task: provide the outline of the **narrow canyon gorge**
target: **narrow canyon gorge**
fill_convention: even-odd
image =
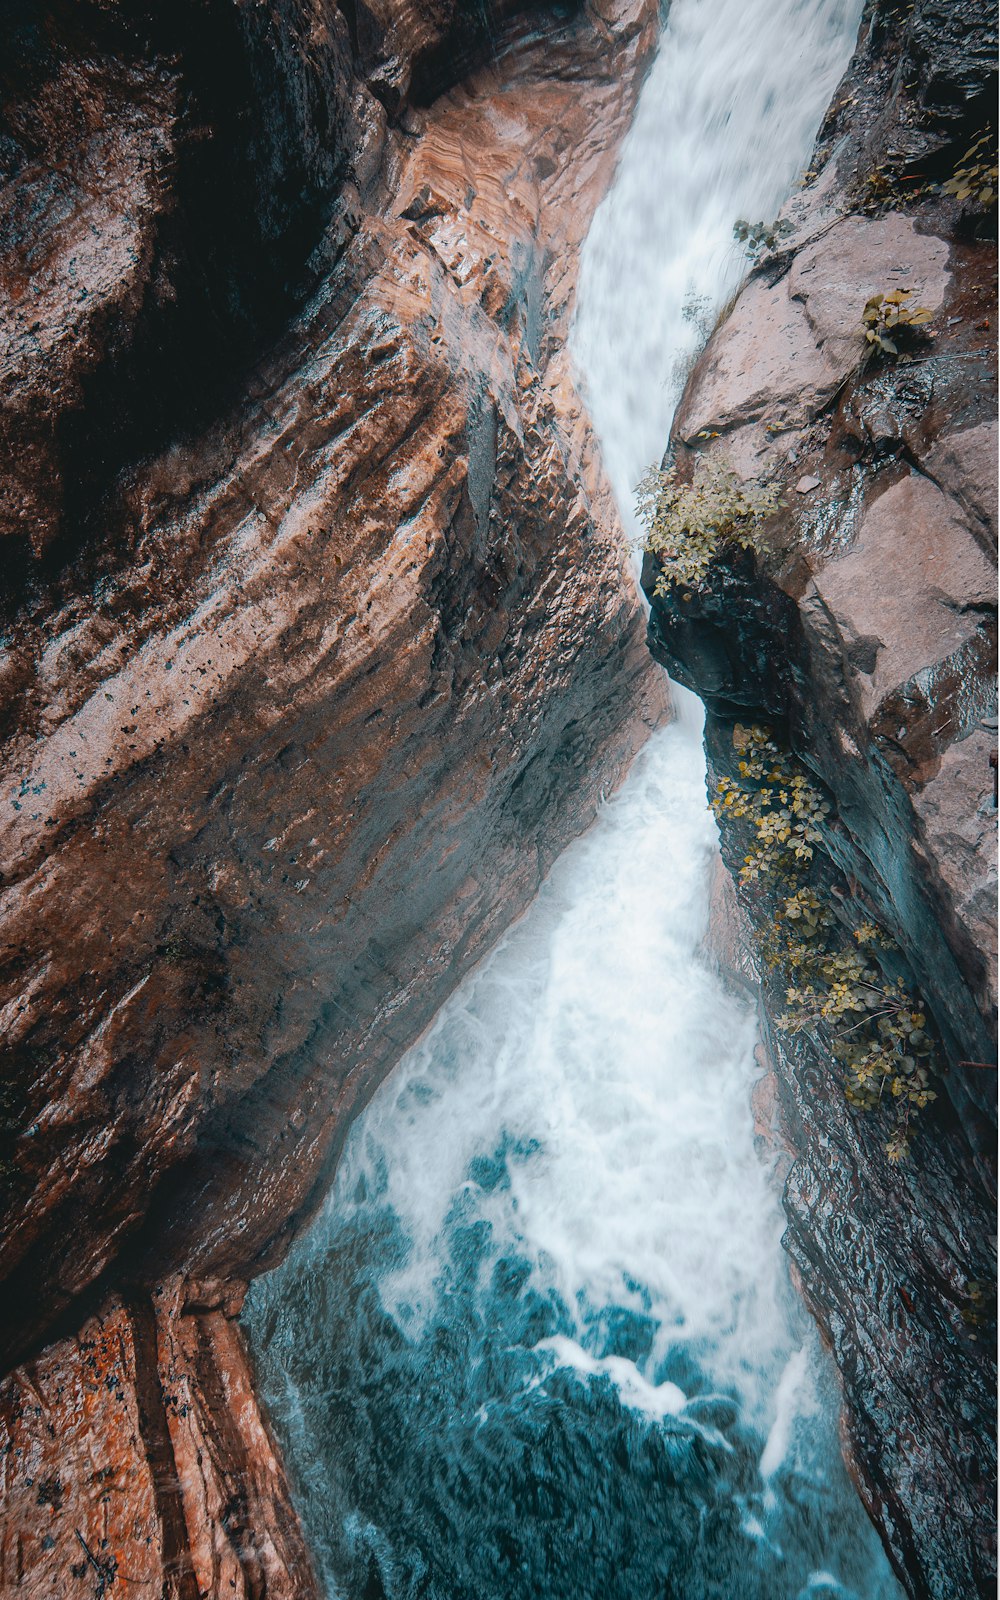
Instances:
[[[614,381],[573,353],[583,252],[647,86],[698,7],[634,0],[10,0],[0,7],[2,634],[0,644],[3,1140],[0,1598],[125,1595],[293,1600],[340,1594],[317,1532],[333,1514],[294,1437],[332,1335],[307,1327],[319,1228],[362,1227],[382,1167],[360,1154],[370,1101],[382,1160],[412,1171],[384,1098],[398,1062],[413,1119],[438,1079],[428,1039],[475,1065],[524,1006],[541,1013],[545,895],[559,894],[594,931],[579,1006],[603,967],[656,1012],[658,980],[641,962],[641,889],[662,869],[680,942],[663,961],[708,962],[699,1074],[760,1028],[756,1151],[739,1170],[772,1236],[779,1174],[791,1278],[830,1358],[831,1526],[863,1597],[963,1600],[995,1589],[996,821],[996,205],[967,204],[947,184],[994,114],[997,31],[973,0],[812,7],[809,26],[848,41],[812,159],[753,261],[729,262],[726,288],[683,283],[691,369],[647,378],[665,412],[654,450],[686,482],[706,461],[781,488],[759,546],[725,546],[696,587],[670,584],[650,551],[637,582],[630,490],[601,412]],[[903,1159],[886,1154],[892,1118],[849,1103],[825,1034],[782,1028],[786,981],[761,952],[759,924],[775,912],[741,882],[755,845],[746,812],[717,805],[721,851],[707,957],[690,862],[641,825],[683,792],[673,834],[707,872],[718,851],[701,803],[700,728],[686,690],[703,701],[710,795],[745,782],[747,739],[767,737],[823,799],[815,843],[822,891],[845,930],[871,926],[891,976],[930,1016],[936,1098],[903,1126]],[[669,1423],[696,1377],[666,1364],[646,1387],[634,1323],[598,1356],[549,1307],[530,1339]],[[726,1407],[704,1396],[663,1475],[726,1478]],[[907,355],[864,348],[865,301],[899,290],[930,313]],[[327,1290],[359,1391],[377,1375],[357,1277]],[[373,1535],[352,1570],[358,1600],[461,1594],[417,1572],[394,1590]],[[649,1600],[762,1595],[790,1553],[769,1549],[754,1589],[706,1589],[678,1557]],[[535,1152],[528,1135],[493,1167],[472,1149],[453,1184],[499,1194]],[[789,1395],[812,1351],[791,1310],[774,1387]],[[629,1040],[630,1010],[587,1023],[602,1062]],[[805,1559],[787,1599],[854,1595]],[[610,815],[626,818],[614,872],[586,854]],[[766,1500],[782,1444],[774,1417],[757,1452]],[[568,846],[601,891],[559,890]],[[600,936],[601,897],[632,909]],[[688,1157],[640,1132],[661,1168]],[[352,1473],[368,1446],[342,1422]],[[751,1102],[737,1074],[720,1117]],[[480,1600],[533,1591],[511,1575]],[[663,1024],[688,1003],[663,985]]]

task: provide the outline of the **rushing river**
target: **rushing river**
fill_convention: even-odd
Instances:
[[[706,802],[697,706],[685,695],[678,721],[651,741],[588,835],[567,849],[528,914],[462,985],[353,1128],[326,1208],[282,1268],[253,1286],[244,1316],[317,1563],[335,1600],[896,1600],[899,1592],[839,1461],[836,1382],[788,1282],[776,1185],[754,1142],[750,1103],[755,1033],[750,1009],[726,992],[702,950],[716,837]],[[851,51],[861,0],[675,0],[612,193],[597,215],[586,250],[575,347],[624,515],[640,471],[662,451],[684,369],[706,319],[739,277],[732,221],[772,217],[806,159],[821,114]]]

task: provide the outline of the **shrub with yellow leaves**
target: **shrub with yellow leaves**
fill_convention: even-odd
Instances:
[[[911,1116],[936,1098],[931,1083],[937,1049],[924,1010],[899,978],[888,977],[873,952],[881,948],[888,966],[897,947],[872,922],[864,922],[850,934],[809,880],[816,850],[824,850],[823,825],[832,809],[800,764],[779,747],[768,728],[737,726],[733,733],[739,779],[720,778],[711,804],[717,819],[749,822],[754,836],[740,868],[739,883],[750,904],[764,965],[786,982],[786,1010],[776,1021],[782,1031],[805,1033],[826,1046],[843,1070],[847,1099],[866,1111],[891,1103],[896,1109],[896,1126],[886,1148],[890,1161],[901,1161],[909,1151]]]
[[[988,210],[997,205],[998,189],[998,163],[995,138],[988,128],[971,146],[951,179],[941,185],[941,192],[951,196],[970,208]]]
[[[690,482],[681,482],[676,467],[649,469],[636,490],[637,513],[646,533],[644,548],[658,558],[660,568],[654,592],[662,596],[672,585],[695,588],[702,584],[716,555],[727,545],[758,550],[760,524],[783,505],[778,487],[768,482],[743,480],[721,455],[698,455]]]
[[[869,354],[877,350],[907,360],[907,354],[901,355],[900,346],[915,343],[923,336],[926,325],[932,321],[933,313],[929,308],[911,303],[909,298],[914,291],[908,289],[898,289],[885,294],[872,295],[866,303],[861,322]]]

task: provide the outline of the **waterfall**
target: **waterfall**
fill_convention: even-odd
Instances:
[[[699,717],[689,696],[677,721],[652,739],[589,833],[566,850],[527,915],[464,982],[353,1127],[325,1209],[282,1267],[252,1287],[245,1316],[265,1395],[295,1481],[301,1516],[331,1598],[368,1600],[894,1600],[899,1592],[839,1460],[836,1385],[813,1328],[792,1291],[780,1245],[782,1217],[769,1157],[756,1149],[750,1105],[756,1032],[750,1005],[727,992],[703,950],[716,839],[705,798]],[[795,178],[852,43],[861,0],[675,0],[611,194],[598,214],[586,249],[574,346],[624,517],[639,473],[663,451],[685,363],[741,269],[731,238],[735,217],[770,218]]]
[[[772,221],[807,164],[818,125],[849,57],[862,12],[862,0],[672,0],[667,27],[642,94],[613,188],[595,216],[583,255],[574,344],[608,471],[627,525],[634,529],[632,492],[644,469],[662,457],[687,371],[714,318],[748,265],[732,235],[735,220]]]

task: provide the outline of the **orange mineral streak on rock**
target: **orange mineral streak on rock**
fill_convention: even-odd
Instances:
[[[319,1593],[289,1500],[287,1480],[255,1400],[246,1352],[238,1329],[220,1306],[185,1304],[178,1281],[149,1301],[111,1302],[103,1315],[88,1320],[76,1338],[58,1341],[38,1360],[16,1370],[0,1387],[0,1436],[4,1513],[0,1534],[0,1594],[5,1598],[65,1594],[101,1595],[130,1590],[185,1600],[211,1596],[308,1600]]]
[[[0,1536],[0,1595],[94,1594],[104,1572],[106,1585],[125,1579],[140,1592],[154,1592],[162,1567],[163,1547],[152,1472],[143,1442],[136,1391],[136,1351],[131,1320],[121,1303],[114,1303],[102,1317],[89,1319],[75,1339],[61,1340],[36,1361],[18,1369],[0,1387],[0,1452],[4,1513]]]
[[[257,1404],[248,1357],[240,1331],[221,1305],[192,1305],[189,1286],[187,1314],[183,1311],[185,1287],[179,1279],[155,1298],[158,1369],[174,1469],[182,1500],[184,1525],[191,1566],[199,1595],[235,1595],[241,1600],[261,1595],[311,1598],[318,1590],[289,1499],[283,1466]],[[195,1301],[207,1297],[193,1290]]]

